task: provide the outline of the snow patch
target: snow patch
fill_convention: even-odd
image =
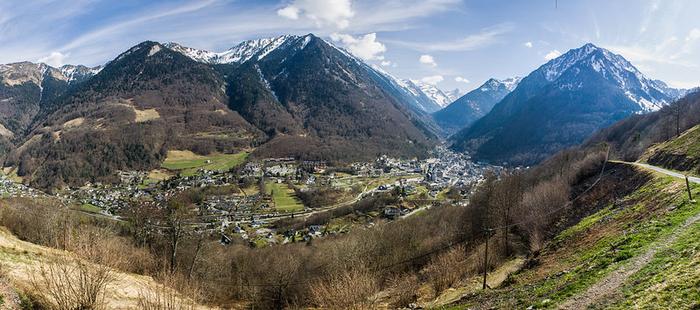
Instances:
[[[157,53],[161,51],[161,46],[156,44],[157,45],[152,46],[147,56],[149,57],[152,56]]]

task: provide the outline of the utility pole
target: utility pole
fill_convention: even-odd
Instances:
[[[488,243],[490,235],[492,229],[485,229],[486,235],[485,247],[484,256],[483,277],[483,285],[482,289],[484,290],[487,288],[487,284],[486,280],[487,280],[488,259]]]
[[[688,176],[686,174],[685,176],[686,185],[687,189],[688,195],[690,201],[693,201],[692,193],[690,185]]]

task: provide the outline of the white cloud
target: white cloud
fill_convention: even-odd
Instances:
[[[482,29],[479,33],[473,34],[459,40],[443,42],[417,42],[391,41],[393,43],[417,50],[429,52],[434,51],[468,51],[475,50],[490,46],[501,41],[501,37],[505,34],[511,32],[514,28],[513,24],[509,23],[505,23]]]
[[[677,39],[672,38],[653,47],[645,47],[637,45],[623,46],[608,46],[608,49],[621,55],[633,63],[637,68],[645,63],[649,64],[653,63],[667,65],[676,65],[691,68],[697,67],[696,63],[686,61],[681,57],[686,56],[692,52],[690,45],[692,41],[679,45]]]
[[[297,20],[299,17],[299,9],[293,6],[289,6],[278,10],[277,13],[280,16],[288,18],[293,20]]]
[[[421,82],[427,83],[428,84],[435,85],[443,81],[444,79],[445,78],[441,75],[434,75],[432,76],[427,76],[421,79]]]
[[[686,42],[690,42],[700,39],[700,29],[698,28],[693,28],[685,38]]]
[[[315,22],[317,27],[323,27],[329,25],[333,25],[340,29],[348,28],[350,19],[356,14],[352,9],[352,5],[350,0],[294,0],[287,6],[277,11],[277,15],[295,20],[303,16]]]
[[[533,47],[533,43],[529,41],[527,42],[526,43],[525,41],[524,46],[528,48],[532,48]]]
[[[37,60],[37,62],[44,63],[54,67],[59,67],[65,64],[65,59],[66,61],[67,56],[59,52],[52,52],[51,54],[45,57],[43,57]]]
[[[347,50],[352,54],[364,60],[384,60],[384,56],[382,55],[386,50],[385,45],[376,40],[376,33],[365,34],[364,36],[354,37],[350,35],[334,33],[330,36],[333,41],[342,43]]]
[[[433,56],[425,54],[419,57],[419,62],[436,68],[437,64],[434,59]]]
[[[381,61],[380,65],[384,67],[392,66],[394,64],[390,61],[386,60],[387,61]]]
[[[544,56],[545,60],[549,60],[548,61],[558,57],[562,55],[560,51],[556,50],[553,50],[549,52]]]
[[[465,83],[469,83],[471,82],[467,79],[461,76],[458,76],[453,79],[457,82],[463,83],[467,84]]]
[[[679,88],[692,89],[698,87],[700,87],[700,80],[692,81],[684,81],[666,80],[665,82],[670,86],[675,88]]]

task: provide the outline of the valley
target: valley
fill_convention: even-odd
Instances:
[[[299,161],[289,158],[269,158],[258,161],[246,159],[250,151],[233,154],[197,155],[187,151],[170,151],[160,169],[149,171],[119,171],[119,184],[89,183],[79,188],[62,190],[54,194],[47,194],[15,182],[4,175],[0,195],[7,198],[22,197],[36,199],[56,198],[75,211],[118,221],[126,221],[134,208],[143,203],[166,205],[168,198],[184,193],[196,192],[198,196],[195,205],[198,213],[186,222],[206,234],[220,237],[223,243],[248,241],[254,246],[293,242],[340,233],[348,233],[352,227],[369,227],[388,220],[394,220],[432,206],[447,203],[465,203],[468,192],[481,181],[486,171],[499,172],[500,167],[472,163],[469,158],[441,146],[434,149],[427,160],[404,160],[383,156],[372,162],[358,162],[340,166],[332,166],[323,161]],[[371,199],[375,196],[393,196],[392,201],[363,211],[352,211],[360,201]],[[279,228],[275,223],[279,221],[285,222]],[[284,227],[296,227],[284,231]],[[352,209],[347,211],[338,211],[346,208]]]
[[[461,0],[395,1],[338,0],[93,2],[0,2],[0,309],[137,309],[700,309],[700,145],[699,28],[692,15],[700,6],[692,1],[577,1],[485,3]]]

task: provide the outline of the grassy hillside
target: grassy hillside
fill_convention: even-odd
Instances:
[[[700,250],[696,236],[700,230],[700,203],[688,201],[682,180],[655,174],[640,187],[623,198],[615,200],[604,208],[558,234],[539,255],[534,255],[526,264],[526,269],[513,275],[500,288],[475,292],[454,305],[455,309],[478,308],[560,308],[578,309],[590,307],[597,308],[658,308],[691,309],[700,305],[700,274],[697,267],[700,260]],[[694,192],[700,192],[700,186],[694,186]]]
[[[700,124],[686,131],[678,137],[658,144],[650,148],[642,155],[641,160],[651,164],[682,171],[689,171],[696,174],[700,174]]]
[[[604,141],[612,146],[612,154],[617,158],[628,161],[636,161],[653,145],[666,142],[675,138],[679,132],[683,132],[692,128],[700,123],[700,92],[695,91],[678,100],[672,104],[652,113],[634,115],[596,133],[585,144],[594,145]]]

